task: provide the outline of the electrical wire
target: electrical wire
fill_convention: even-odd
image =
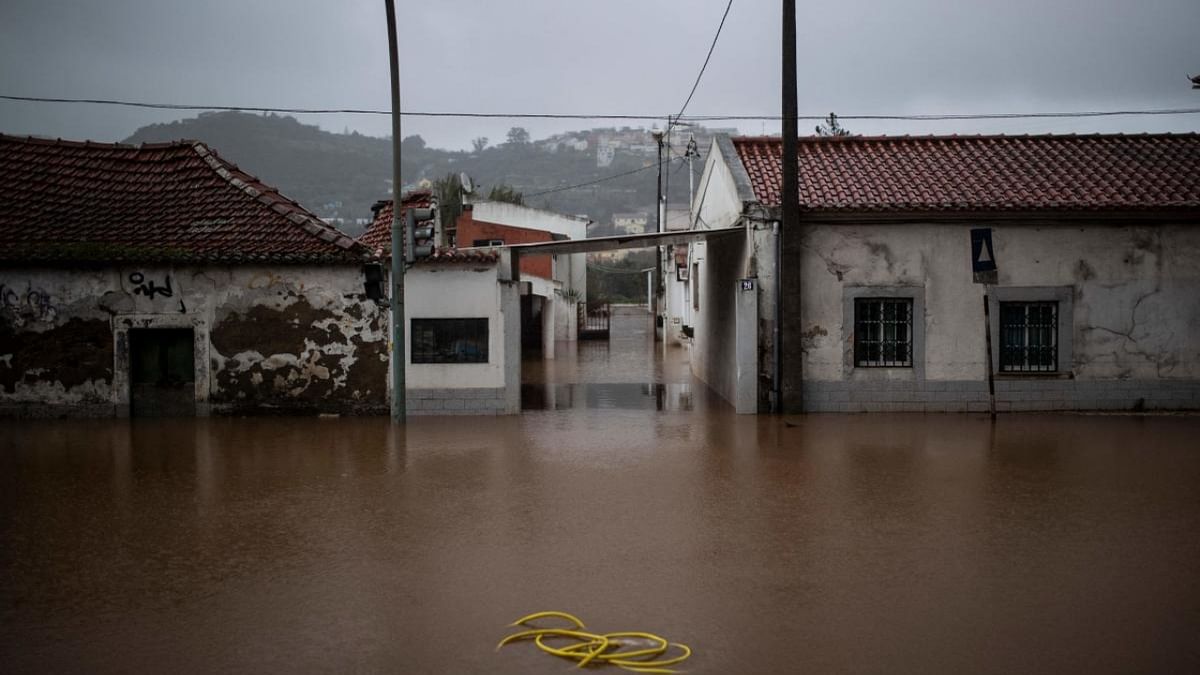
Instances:
[[[657,164],[651,164],[632,170],[619,173],[577,184],[555,188],[539,192],[522,195],[526,199],[593,185],[642,172],[651,169],[656,168]]]
[[[715,34],[705,59],[688,96],[679,112],[675,117],[676,120],[681,119],[695,93],[710,60],[728,15],[732,5],[733,0],[729,0]],[[670,129],[675,123],[668,121],[668,134]]]
[[[526,194],[523,197],[527,199],[588,186],[608,181],[642,172],[655,167],[655,165],[649,165],[628,171],[577,184],[555,188],[534,193]]]
[[[837,115],[840,120],[909,121],[939,121],[1005,119],[1077,118],[1123,116],[1187,115],[1200,113],[1200,107],[1188,108],[1098,110],[1000,113],[892,114]],[[254,112],[260,113],[319,114],[391,115],[389,110],[350,108],[297,108],[179,104],[100,99],[33,97],[0,94],[0,99],[20,102],[109,105],[168,110]],[[640,120],[661,120],[665,115],[582,113],[501,113],[432,111],[401,111],[401,116],[418,117],[512,119]],[[682,115],[674,118],[676,122],[749,121],[781,121],[780,115]],[[798,120],[819,121],[826,119],[827,115],[799,115]]]

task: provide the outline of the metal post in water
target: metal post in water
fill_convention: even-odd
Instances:
[[[987,354],[987,376],[989,395],[989,409],[991,418],[995,419],[996,415],[996,411],[994,381],[994,373],[992,353],[992,344],[990,332],[990,316],[989,297],[986,291],[983,297],[985,325],[985,343]]]
[[[405,321],[404,298],[405,290],[404,267],[405,263],[402,245],[404,238],[401,225],[402,194],[401,169],[401,129],[399,71],[394,0],[385,0],[389,48],[392,130],[392,169],[393,177],[392,194],[393,210],[391,228],[391,342],[390,357],[392,376],[391,401],[391,417],[394,422],[403,424],[406,420],[405,345]]]

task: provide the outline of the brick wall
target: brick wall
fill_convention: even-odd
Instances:
[[[464,205],[464,210],[456,222],[458,247],[470,247],[478,240],[502,240],[505,245],[544,242],[553,240],[553,234],[547,231],[508,226],[474,219],[470,205]],[[550,255],[523,255],[520,261],[520,268],[522,275],[531,275],[550,280],[553,274],[552,261]]]

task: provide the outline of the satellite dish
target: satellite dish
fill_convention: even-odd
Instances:
[[[460,172],[460,182],[464,193],[471,194],[474,190],[474,186],[472,180],[466,172]]]

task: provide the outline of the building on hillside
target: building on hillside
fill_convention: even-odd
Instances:
[[[989,407],[988,363],[995,372],[995,401],[999,411],[1196,409],[1200,400],[1200,134],[1164,135],[878,137],[800,138],[798,150],[801,216],[779,247],[782,146],[780,138],[716,138],[712,144],[694,207],[699,228],[745,226],[745,237],[692,245],[689,253],[696,336],[692,356],[693,372],[742,411],[985,411]],[[998,269],[988,285],[974,283],[973,266],[986,267],[990,260]],[[990,230],[990,246],[971,240],[975,230]]]
[[[633,213],[613,213],[612,220],[614,229],[625,234],[638,234],[652,231],[652,229],[648,229],[649,217],[647,213],[643,212],[637,212]]]
[[[202,143],[186,141],[136,146],[0,137],[0,414],[29,416],[202,415],[210,413],[369,413],[386,411],[387,311],[364,297],[364,270],[369,251],[274,189],[226,161]]]
[[[573,342],[577,339],[578,304],[587,300],[587,255],[583,253],[554,255],[527,255],[520,258],[521,280],[528,282],[528,292],[522,295],[522,344],[527,349],[539,350],[545,359],[554,359],[557,341]],[[459,246],[501,247],[507,245],[586,238],[591,220],[585,217],[567,215],[505,202],[483,201],[465,205],[457,224]]]
[[[443,230],[439,219],[435,228],[435,244],[431,255],[416,259],[405,272],[405,365],[406,401],[409,414],[487,415],[520,413],[520,296],[517,282],[513,282],[506,252],[485,248],[456,249],[442,245]],[[359,240],[384,264],[382,277],[390,282],[391,234],[393,202],[389,199],[375,204],[373,223]],[[432,207],[435,214],[437,205],[429,191],[416,191],[403,196],[401,216],[407,209]]]

